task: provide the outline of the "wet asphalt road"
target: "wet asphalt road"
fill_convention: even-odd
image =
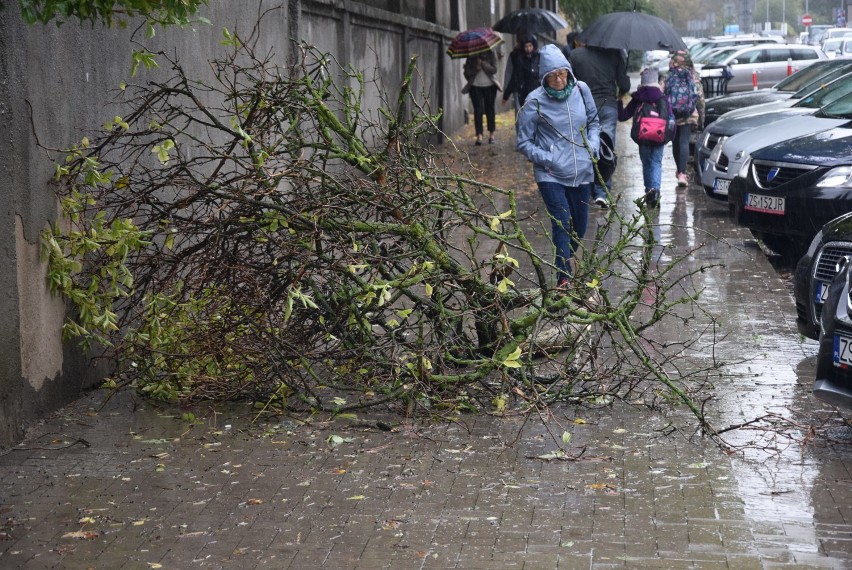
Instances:
[[[258,430],[246,409],[197,411],[205,421],[193,426],[165,410],[123,392],[102,405],[106,395],[96,391],[36,426],[22,445],[0,456],[0,568],[135,569],[302,568],[705,568],[709,569],[852,568],[852,433],[835,410],[814,400],[810,393],[817,344],[797,335],[791,284],[786,268],[774,266],[745,230],[732,226],[725,205],[710,201],[696,184],[677,190],[671,153],[666,151],[661,208],[656,219],[660,240],[680,252],[706,241],[693,262],[725,264],[701,275],[705,304],[723,326],[711,357],[735,362],[716,390],[719,426],[764,416],[784,429],[770,430],[766,422],[728,434],[735,444],[757,439],[765,449],[728,454],[709,442],[659,434],[667,421],[624,406],[596,409],[555,408],[546,421],[465,416],[453,424],[405,424],[393,432],[336,423],[305,426],[287,420]],[[643,192],[638,153],[621,125],[615,189],[625,209]],[[497,145],[474,147],[462,136],[475,162],[488,156],[517,163],[515,184],[530,183],[529,172],[510,142],[511,119],[502,114]],[[588,450],[578,461],[544,461],[537,457],[554,451],[553,437],[570,430],[574,447]],[[528,187],[531,212],[536,208],[534,187]],[[604,214],[594,213],[592,223],[602,223]]]

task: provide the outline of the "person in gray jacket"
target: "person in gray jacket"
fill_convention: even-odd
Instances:
[[[556,249],[557,286],[562,286],[569,280],[571,273],[570,260],[585,233],[588,223],[590,191],[594,181],[593,155],[597,154],[599,146],[600,126],[594,99],[587,85],[574,77],[569,63],[558,46],[550,44],[540,49],[540,86],[531,92],[519,112],[517,123],[518,132],[517,149],[533,163],[535,179],[552,222],[552,239]]]

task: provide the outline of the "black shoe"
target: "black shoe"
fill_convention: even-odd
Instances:
[[[598,197],[594,199],[594,203],[601,209],[608,209],[610,205],[608,200],[606,198],[602,197]]]
[[[476,146],[480,146],[482,145],[482,141],[480,140],[476,140],[475,143]]]
[[[660,198],[660,191],[657,189],[648,189],[644,197],[644,202],[648,208],[654,208],[658,205]]]

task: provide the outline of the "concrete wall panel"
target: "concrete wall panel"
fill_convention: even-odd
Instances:
[[[124,111],[119,84],[154,80],[169,75],[167,67],[130,76],[131,53],[143,46],[152,51],[161,50],[177,58],[193,77],[210,74],[209,61],[222,53],[222,27],[237,31],[244,39],[251,35],[260,12],[268,11],[258,31],[257,54],[273,54],[274,62],[285,67],[292,56],[291,40],[303,39],[377,79],[385,92],[395,96],[411,54],[417,54],[419,74],[414,92],[422,88],[430,95],[432,111],[443,110],[442,129],[450,134],[463,124],[466,98],[461,95],[460,62],[448,59],[444,51],[457,31],[446,27],[457,21],[462,28],[467,19],[465,0],[442,0],[437,6],[406,0],[359,2],[352,0],[212,0],[202,13],[212,24],[195,24],[182,28],[158,29],[151,39],[133,23],[123,30],[70,21],[62,25],[28,26],[21,21],[17,0],[9,0],[0,14],[0,118],[5,126],[0,141],[0,239],[0,317],[4,334],[0,338],[0,447],[20,440],[26,427],[39,416],[59,406],[102,379],[107,370],[60,339],[64,303],[50,296],[44,283],[45,268],[39,259],[39,234],[56,219],[57,206],[50,182],[59,150],[75,144],[91,130]],[[379,90],[369,88],[366,101],[368,110],[379,104]]]

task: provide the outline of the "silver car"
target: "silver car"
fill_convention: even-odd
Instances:
[[[705,64],[701,69],[702,78],[711,78],[728,75],[727,92],[745,91],[760,88],[771,87],[786,76],[819,60],[828,59],[825,53],[817,46],[801,44],[763,44],[748,46],[729,54],[721,60],[715,59],[713,64]]]
[[[709,197],[726,202],[730,183],[739,172],[743,164],[751,153],[768,145],[793,138],[827,130],[848,122],[848,110],[852,101],[852,72],[801,100],[793,106],[786,109],[744,116],[728,120],[726,114],[708,128],[700,144],[705,150],[713,137],[715,142],[701,174],[701,183]]]

